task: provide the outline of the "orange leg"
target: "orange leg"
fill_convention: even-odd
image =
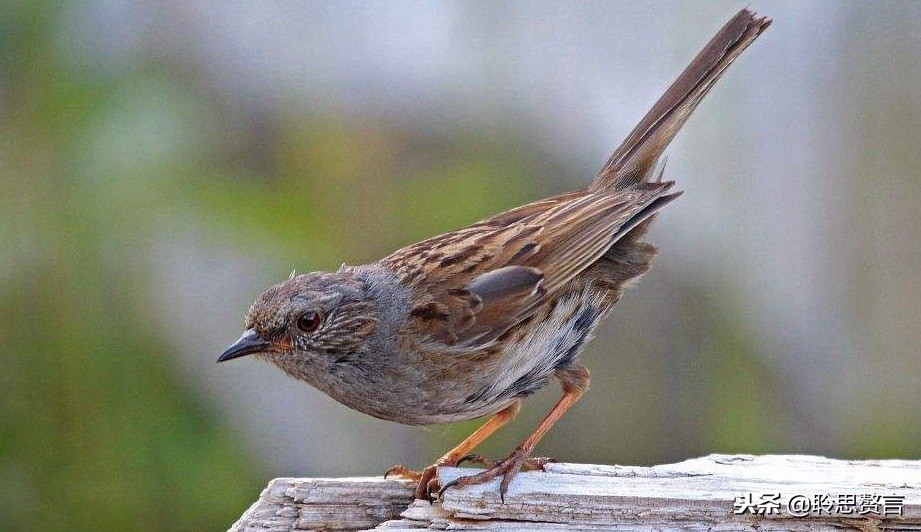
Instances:
[[[563,389],[563,395],[537,427],[533,433],[520,444],[507,458],[490,468],[476,475],[458,478],[447,484],[440,490],[439,494],[443,493],[448,487],[459,487],[487,482],[499,476],[504,476],[500,485],[500,497],[503,498],[511,481],[525,463],[537,444],[557,421],[577,402],[588,388],[590,380],[590,373],[583,367],[578,366],[561,371],[556,374],[561,382]]]
[[[497,413],[468,437],[436,461],[437,465],[456,465],[460,459],[470,454],[472,450],[478,446],[497,430],[512,420],[516,416],[520,409],[521,404],[520,400],[516,400],[512,404]]]
[[[512,404],[495,414],[485,423],[459,444],[442,456],[433,464],[424,469],[421,473],[413,471],[401,465],[395,466],[386,472],[384,476],[395,475],[406,477],[418,482],[416,490],[416,497],[420,499],[431,499],[430,493],[437,489],[434,485],[430,486],[435,477],[438,467],[444,465],[453,466],[497,430],[513,419],[520,409],[520,400],[515,400]]]

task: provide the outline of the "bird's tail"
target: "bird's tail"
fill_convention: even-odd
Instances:
[[[613,154],[589,187],[590,191],[599,191],[612,187],[621,188],[648,181],[653,175],[659,157],[699,103],[727,68],[772,22],[765,17],[760,17],[744,8],[721,29],[661,97]]]

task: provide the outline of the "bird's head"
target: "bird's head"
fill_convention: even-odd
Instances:
[[[347,274],[319,272],[292,276],[288,281],[269,287],[258,297],[249,310],[245,319],[246,330],[239,340],[226,349],[216,361],[221,362],[253,354],[265,357],[274,362],[284,361],[297,364],[309,364],[313,362],[326,362],[347,356],[369,337],[377,324],[375,304],[368,298],[363,282]]]

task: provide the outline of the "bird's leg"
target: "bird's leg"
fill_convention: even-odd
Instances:
[[[511,481],[517,473],[528,460],[536,445],[549,430],[582,395],[588,388],[590,381],[590,373],[583,366],[576,366],[563,370],[558,370],[554,375],[560,380],[563,390],[563,395],[537,427],[533,433],[520,444],[516,448],[508,457],[486,470],[478,474],[455,479],[440,489],[439,496],[450,487],[462,487],[468,485],[485,483],[499,476],[503,477],[500,487],[500,496],[504,501],[504,496]],[[546,463],[547,459],[539,459]]]
[[[511,405],[498,412],[485,423],[460,443],[441,457],[433,464],[427,467],[421,472],[412,471],[401,465],[395,466],[386,472],[384,476],[395,475],[410,479],[417,483],[415,495],[417,499],[432,500],[432,494],[438,491],[436,474],[438,466],[455,466],[463,458],[498,429],[513,419],[517,414],[520,408],[520,400],[515,400]]]

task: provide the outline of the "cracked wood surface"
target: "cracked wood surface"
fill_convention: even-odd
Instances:
[[[230,529],[235,532],[299,530],[454,530],[717,530],[722,531],[921,530],[921,460],[874,460],[854,461],[797,455],[712,455],[673,464],[650,467],[549,463],[546,472],[522,472],[511,485],[503,504],[498,495],[499,479],[483,485],[447,490],[443,501],[433,504],[413,500],[411,482],[377,477],[330,479],[281,478],[272,480],[257,500]],[[791,516],[787,503],[799,496],[829,502],[823,495],[860,498],[865,495],[888,498],[889,504],[902,498],[901,515],[858,514],[857,507],[830,508],[802,517]],[[737,515],[733,511],[738,498],[752,494],[754,503],[768,495],[779,504],[778,513]],[[439,479],[443,483],[476,470],[446,467],[439,470]],[[860,510],[873,509],[869,498]]]

